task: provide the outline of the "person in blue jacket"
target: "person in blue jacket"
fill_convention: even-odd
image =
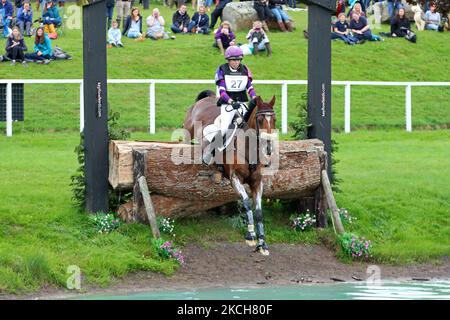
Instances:
[[[207,35],[210,33],[209,26],[209,18],[207,14],[206,15],[206,10],[204,6],[200,6],[198,12],[194,13],[194,14],[188,26],[188,32],[193,33],[201,33]]]
[[[27,2],[23,4],[23,6],[18,10],[17,19],[17,23],[19,27],[21,34],[22,34],[29,37],[32,35],[31,30],[33,16],[33,12],[29,2]]]
[[[8,37],[10,28],[11,28],[11,23],[14,12],[14,9],[12,3],[7,0],[1,0],[0,5],[0,11],[1,21],[3,25],[3,35],[5,38]]]
[[[56,28],[60,26],[62,22],[62,20],[59,14],[59,12],[56,6],[55,7],[53,3],[54,2],[50,1],[45,4],[45,6],[44,11],[42,16],[44,25],[44,32],[47,33],[50,39],[56,39],[57,37]]]
[[[52,58],[54,59],[53,51],[51,45],[51,41],[45,32],[43,27],[39,27],[36,31],[36,34],[34,48],[34,53],[27,53],[24,57],[28,60],[35,61],[42,64],[48,64]]]

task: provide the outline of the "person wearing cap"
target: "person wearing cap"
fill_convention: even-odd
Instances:
[[[225,139],[229,129],[234,129],[232,122],[238,110],[244,116],[252,111],[256,106],[255,97],[256,99],[256,93],[252,85],[252,74],[248,67],[241,63],[244,55],[242,49],[236,46],[229,46],[225,53],[225,57],[227,63],[220,65],[217,70],[215,76],[215,80],[219,93],[219,98],[217,104],[221,109],[220,118],[221,116],[220,126],[220,130],[223,138]],[[203,152],[203,163],[210,165],[214,156],[214,150],[210,150],[210,148],[206,148]],[[251,99],[250,103],[248,95]]]
[[[223,21],[221,24],[220,28],[215,32],[215,39],[214,46],[219,48],[223,56],[224,54],[225,56],[225,50],[229,47],[234,45],[235,43],[235,36],[233,32],[231,30],[230,23],[227,21]]]

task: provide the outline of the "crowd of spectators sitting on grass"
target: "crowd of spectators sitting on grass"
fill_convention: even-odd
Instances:
[[[411,22],[406,13],[403,2],[399,0],[386,0],[387,4],[390,26],[390,32],[381,32],[377,36],[371,31],[368,18],[370,6],[377,4],[382,1],[376,0],[338,0],[337,5],[336,17],[332,23],[332,29],[331,38],[334,40],[340,40],[350,45],[361,44],[367,41],[383,41],[382,37],[399,38],[403,38],[414,43],[418,40],[415,32],[411,30]],[[426,30],[441,31],[448,27],[448,19],[444,20],[436,10],[436,4],[430,1],[425,1],[424,11],[418,1],[410,1],[411,11],[414,15],[414,22],[418,31]]]
[[[214,40],[213,44],[223,55],[228,46],[239,45],[244,53],[256,55],[261,51],[266,51],[268,56],[273,55],[269,35],[269,23],[274,22],[282,32],[291,32],[295,29],[285,8],[297,6],[295,0],[253,0],[253,6],[257,18],[242,44],[237,41],[230,22],[221,20],[220,26],[216,30],[215,26],[225,8],[233,0],[208,0],[203,2],[196,12],[196,1],[192,1],[193,14],[191,19],[184,0],[170,0],[163,2],[165,6],[177,5],[177,9],[173,12],[170,23],[166,26],[166,21],[156,6],[147,18],[143,17],[139,8],[134,5],[135,0],[105,0],[108,33],[106,43],[109,48],[115,47],[124,48],[122,37],[143,41],[147,38],[154,40],[176,38],[174,34],[199,34],[208,35],[212,33]],[[0,32],[6,40],[5,53],[0,60],[10,61],[14,65],[16,61],[27,62],[36,62],[46,64],[58,57],[70,57],[59,48],[58,54],[53,54],[51,40],[58,39],[58,30],[63,22],[58,9],[64,6],[64,0],[36,0],[36,8],[34,12],[29,0],[0,0]],[[390,31],[375,34],[370,25],[372,9],[381,0],[337,0],[337,13],[332,19],[331,38],[342,41],[350,45],[361,44],[367,41],[385,41],[382,37],[403,38],[413,42],[417,42],[417,35],[412,29],[412,22],[407,16],[401,0],[385,0],[390,18]],[[427,0],[409,1],[414,15],[414,24],[417,30],[443,31],[449,28],[448,19],[440,14],[435,3]],[[33,52],[28,52],[23,38],[35,36]],[[112,19],[115,11],[116,18]],[[32,27],[37,22],[38,26]],[[304,31],[306,37],[308,32]]]

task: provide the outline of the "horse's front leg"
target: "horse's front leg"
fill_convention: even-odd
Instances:
[[[255,210],[256,230],[258,241],[256,249],[263,255],[269,255],[269,249],[265,241],[265,235],[263,221],[262,205],[263,185],[262,179],[257,179],[257,184],[252,186],[252,195],[255,202]]]
[[[244,186],[239,179],[236,174],[233,173],[230,180],[231,180],[233,188],[239,193],[243,202],[244,207],[246,211],[248,223],[247,229],[248,229],[245,237],[246,243],[250,246],[256,246],[256,236],[252,209],[251,200],[247,194],[246,190],[245,190]]]

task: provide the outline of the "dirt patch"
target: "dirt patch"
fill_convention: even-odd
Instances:
[[[216,243],[207,248],[197,244],[191,244],[182,249],[186,257],[186,264],[177,271],[173,276],[167,277],[161,274],[149,272],[140,272],[129,275],[107,288],[89,287],[84,289],[84,294],[129,294],[147,291],[174,290],[187,290],[211,288],[238,287],[255,287],[309,283],[328,283],[340,280],[347,281],[364,280],[370,275],[365,272],[371,264],[358,262],[346,264],[336,260],[335,253],[322,246],[316,245],[301,245],[275,244],[271,246],[270,256],[266,256],[253,252],[253,248],[241,243]],[[403,265],[379,265],[382,280],[411,280],[415,278],[428,279],[450,279],[450,258],[443,258],[439,265],[425,264]],[[72,291],[49,288],[45,288],[34,295],[18,296],[9,295],[0,297],[7,299],[49,299],[70,297],[78,297]]]

